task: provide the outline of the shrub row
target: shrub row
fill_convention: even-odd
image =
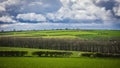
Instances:
[[[35,55],[36,55],[40,57],[68,57],[74,53],[70,52],[57,52],[53,51],[55,52],[43,51],[35,51],[37,52],[32,52],[33,57]],[[25,56],[29,53],[26,51],[0,51],[0,57],[20,57]]]
[[[55,52],[43,51],[36,51],[38,52],[34,52],[31,54],[36,55],[40,57],[68,57],[72,55],[74,53],[70,52]]]
[[[18,56],[25,56],[27,53],[27,51],[0,51],[0,57],[9,57],[12,56],[10,57],[15,56],[17,57]]]
[[[86,53],[81,53],[81,56],[90,57],[119,57],[120,59],[120,54],[116,54],[108,53],[98,53],[88,52],[84,52]]]

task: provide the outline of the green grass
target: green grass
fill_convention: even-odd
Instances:
[[[120,66],[120,59],[116,59],[108,58],[104,59],[106,58],[82,58],[84,57],[80,58],[48,58],[32,57],[14,57],[8,58],[10,57],[0,57],[0,68],[119,68]]]
[[[39,31],[28,31],[14,32],[0,32],[0,37],[7,36],[13,36],[17,37],[15,36],[20,37],[31,37],[40,38],[38,37],[47,38],[74,38],[72,39],[76,38],[85,39],[89,39],[104,38],[119,37],[120,37],[120,31],[118,30],[43,30]]]
[[[82,52],[73,51],[72,50],[73,54],[70,58],[57,58],[53,57],[55,58],[51,57],[0,57],[0,68],[119,68],[120,66],[120,58],[93,58],[83,57],[79,57],[78,54]],[[24,48],[8,47],[0,47],[0,51],[28,51],[30,54],[30,52],[39,51],[63,51],[61,50],[54,50],[40,49]],[[28,55],[30,55],[29,53]]]

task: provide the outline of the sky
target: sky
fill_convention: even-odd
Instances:
[[[1,30],[10,31],[15,29],[18,30],[36,30],[53,29],[66,29],[64,28],[73,29],[109,29],[120,30],[120,0],[0,0],[0,32]]]

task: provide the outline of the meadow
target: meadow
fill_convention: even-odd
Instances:
[[[82,53],[79,51],[70,51],[74,53],[73,54],[72,56],[68,58],[63,58],[65,57],[61,58],[57,57],[55,58],[51,57],[28,57],[28,56],[26,57],[0,57],[0,68],[119,68],[120,62],[120,58],[94,58],[78,56],[79,53]],[[7,47],[0,47],[0,51],[26,51],[30,52],[39,51],[55,51],[55,50],[37,49],[27,48],[23,48]],[[30,54],[28,54],[29,56],[30,56]],[[57,49],[56,52],[57,51],[58,51]],[[60,49],[59,51],[61,51]]]
[[[8,32],[10,31],[6,32],[0,32],[0,37],[8,36],[6,37],[10,36],[19,37],[26,37],[41,38],[41,37],[44,38],[68,38],[72,39],[76,38],[83,39],[99,39],[97,38],[102,39],[107,39],[115,37],[116,39],[116,37],[120,37],[120,31],[118,30],[42,30],[38,31],[12,31]]]
[[[40,30],[38,31],[34,30],[32,31],[14,31],[0,32],[0,51],[26,51],[29,53],[25,56],[21,57],[0,57],[0,68],[120,68],[120,58],[106,57],[86,57],[80,56],[80,54],[85,52],[86,51],[95,52],[114,53],[120,54],[120,31],[118,30]],[[68,52],[72,52],[73,54],[69,57],[37,57],[32,55],[31,53],[37,51],[57,51],[61,52],[63,51]]]
[[[87,58],[83,57],[79,58],[47,58],[41,57],[43,58],[37,57],[0,57],[0,68],[119,68],[120,66],[120,59],[114,58],[115,59],[111,58]]]
[[[41,30],[37,31],[33,30],[35,31],[16,31],[0,32],[0,44],[1,44],[0,46],[5,47],[5,46],[8,47],[18,47],[31,48],[46,49],[59,50],[63,50],[80,51],[86,51],[95,52],[112,53],[120,53],[120,45],[119,47],[120,41],[119,43],[120,37],[120,31],[118,30]]]

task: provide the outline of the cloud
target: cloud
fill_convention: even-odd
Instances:
[[[7,10],[3,7],[1,6],[0,6],[0,12],[5,11]]]
[[[2,7],[4,11],[0,12],[0,16],[8,16],[6,15],[10,16],[14,16],[18,13],[19,13],[20,6],[22,5],[21,2],[23,1],[19,0],[1,0],[0,5],[0,7]]]
[[[104,7],[95,6],[97,5],[93,2],[95,0],[61,0],[61,1],[63,5],[56,13],[48,13],[47,17],[48,15],[48,19],[49,18],[55,21],[60,20],[66,20],[67,19],[68,20],[69,18],[70,23],[72,21],[73,22],[77,22],[72,20],[78,20],[79,22],[83,22],[83,20],[87,20],[88,22],[92,20],[94,20],[91,22],[98,20],[103,20],[101,21],[107,20],[111,20],[112,19],[112,15],[110,10],[106,10],[106,8]]]
[[[65,28],[74,29],[120,29],[107,24],[99,24],[93,23],[89,24],[77,23],[68,23],[70,24],[64,23],[53,23],[55,24],[51,23],[46,23],[48,22],[45,23],[35,23],[37,24],[29,23],[22,23],[8,24],[4,24],[1,26],[0,27],[0,31],[4,30],[9,31],[11,31],[15,29],[18,30],[44,30],[48,29],[46,30],[51,29],[67,29]]]
[[[83,27],[88,28],[85,26],[91,25],[91,28],[99,25],[102,29],[103,27],[102,27],[103,25],[106,29],[107,25],[110,26],[110,25],[116,27],[120,28],[120,1],[118,0],[0,0],[0,20],[1,18],[0,24],[2,26],[1,24],[7,24],[8,26],[11,25],[16,25],[12,23],[8,25],[8,23],[13,22],[22,23],[17,25],[15,28],[26,25],[27,24],[30,24],[32,26],[31,29],[37,26],[38,25],[34,25],[34,24],[39,23],[41,23],[37,28],[41,28],[42,30],[42,27],[48,28],[60,28],[55,24],[61,25],[61,28],[69,27],[69,28],[73,27],[71,26],[72,25],[76,27],[82,28]],[[43,25],[43,23],[46,23],[50,26],[48,27],[48,26],[44,24],[44,26],[38,27],[41,25]],[[79,25],[79,26],[76,26],[75,24]],[[26,24],[22,24],[25,23],[27,23]],[[82,26],[80,26],[80,25],[84,25]],[[63,24],[58,24],[61,23]],[[75,23],[73,24],[70,23]],[[63,26],[66,25],[68,26]],[[33,24],[31,24],[32,22]],[[72,24],[70,25],[68,24]],[[97,26],[96,28],[98,28]],[[26,27],[25,29],[27,29]],[[51,24],[48,24],[49,23]]]
[[[94,1],[96,5],[97,6],[101,7],[105,7],[106,10],[110,10],[112,15],[113,15],[114,18],[119,19],[120,19],[119,10],[120,12],[120,1],[118,0],[97,0],[95,1]]]
[[[53,1],[47,0],[0,0],[0,10],[3,11],[4,9],[4,14],[2,13],[0,13],[1,17],[3,15],[8,15],[6,14],[11,15],[17,16],[15,15],[22,13],[20,14],[25,13],[35,13],[39,14],[43,13],[46,14],[48,12],[54,12],[58,10],[61,6],[61,2],[58,0],[51,0]]]
[[[3,15],[3,14],[6,15],[12,15],[17,16],[18,14],[33,13],[40,14],[46,16],[47,19],[51,21],[57,22],[61,21],[60,22],[68,21],[69,22],[77,22],[75,21],[83,22],[83,20],[87,20],[88,22],[94,20],[92,21],[100,20],[104,21],[105,20],[109,20],[119,18],[120,6],[120,1],[118,0],[51,0],[53,1],[47,0],[21,0],[23,1],[19,0],[4,0],[6,1],[1,0],[0,6],[0,10],[2,11],[6,11],[4,13],[0,13],[0,15],[4,16]]]
[[[37,22],[46,21],[46,19],[43,15],[34,13],[28,13],[24,14],[18,14],[16,18],[19,19],[21,19],[25,21],[36,21]]]
[[[24,2],[24,3],[20,8],[20,12],[28,13],[32,13],[32,12],[40,14],[38,13],[42,14],[40,13],[45,14],[49,12],[54,12],[58,10],[61,6],[61,2],[58,0],[51,0],[53,1],[47,0],[30,0],[32,1],[26,0],[26,2]]]
[[[7,23],[6,24],[12,23],[16,23],[15,19],[14,21],[12,17],[8,16],[3,16],[1,17],[0,18],[0,22],[3,22],[3,24]]]
[[[114,11],[116,16],[120,16],[120,7],[114,7],[113,10]]]

